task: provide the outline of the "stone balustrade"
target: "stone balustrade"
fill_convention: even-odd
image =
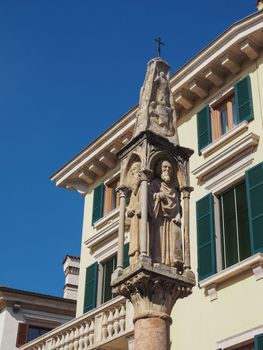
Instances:
[[[118,342],[118,347],[121,343],[123,349],[128,349],[127,341],[127,337],[133,334],[133,309],[131,304],[122,297],[117,297],[110,301],[83,315],[67,323],[24,345],[19,349],[24,350],[89,350],[102,349],[104,344],[109,343],[109,341],[114,348],[114,342]]]

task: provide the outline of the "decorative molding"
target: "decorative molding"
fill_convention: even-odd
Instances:
[[[256,280],[263,278],[262,270],[263,268],[263,253],[258,253],[238,263],[219,272],[208,278],[198,283],[200,288],[204,288],[211,301],[217,299],[217,287],[224,282],[233,278],[240,275],[244,275],[244,272],[248,271],[252,271],[255,276]]]
[[[235,74],[237,74],[241,69],[241,67],[237,58],[231,54],[229,53],[228,52],[220,61],[222,66],[230,71],[230,73]]]
[[[250,341],[252,342],[255,336],[259,334],[263,333],[263,324],[253,328],[237,334],[233,336],[220,340],[216,342],[216,348],[219,349],[230,349],[234,346],[246,344]]]
[[[258,47],[252,40],[248,39],[244,41],[239,45],[241,51],[246,54],[249,59],[252,60],[256,60],[259,56],[259,49]]]
[[[86,241],[84,243],[90,250],[96,260],[103,261],[108,257],[117,252],[118,240],[117,234],[118,230],[119,220],[118,221],[119,215],[119,208],[116,208],[101,219],[95,223],[94,227],[97,232],[91,237]]]
[[[240,124],[237,125],[230,130],[225,134],[204,148],[201,152],[201,154],[205,157],[207,157],[218,150],[220,148],[234,139],[241,134],[242,134],[248,130],[248,125],[249,125],[247,121],[245,121]]]
[[[97,234],[99,234],[101,229],[105,228],[106,225],[108,231],[108,225],[112,224],[112,221],[117,218],[119,217],[119,207],[117,207],[105,215],[100,219],[94,223],[94,228],[97,230]]]
[[[210,180],[210,186],[217,180],[216,175],[220,174],[221,178],[222,176],[221,172],[226,169],[225,178],[227,174],[231,175],[228,170],[231,165],[235,163],[242,158],[246,160],[245,156],[246,154],[251,155],[254,149],[257,145],[259,140],[259,136],[251,132],[246,134],[241,138],[237,140],[226,148],[212,158],[205,162],[200,166],[192,171],[192,173],[198,180],[205,181]]]

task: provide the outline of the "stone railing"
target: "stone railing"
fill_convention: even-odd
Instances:
[[[83,315],[59,327],[20,347],[21,350],[75,350],[98,349],[102,348],[102,345],[110,342],[114,348],[114,342],[118,342],[118,347],[122,342],[122,349],[128,349],[127,341],[127,337],[133,334],[133,309],[131,304],[122,297],[117,297],[110,301]]]

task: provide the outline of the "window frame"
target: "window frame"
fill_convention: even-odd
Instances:
[[[101,262],[100,263],[102,271],[101,270],[102,275],[101,282],[102,282],[100,286],[98,286],[100,290],[101,288],[100,304],[103,304],[113,299],[113,294],[111,298],[112,299],[105,300],[105,288],[106,270],[106,264],[112,261],[113,263],[113,269],[112,273],[116,268],[117,264],[117,252],[115,253]]]
[[[216,244],[216,255],[220,255],[221,258],[219,258],[221,271],[236,264],[241,262],[247,258],[253,255],[251,248],[251,239],[249,223],[247,194],[246,196],[247,214],[248,237],[250,244],[250,251],[248,256],[244,258],[239,257],[241,256],[240,247],[240,235],[238,221],[237,192],[236,188],[244,183],[245,189],[245,193],[246,195],[247,187],[245,179],[246,178],[242,178],[242,179],[235,183],[230,185],[229,187],[215,196],[218,202],[216,206],[214,204],[214,217],[219,214],[219,222],[214,223],[220,226],[214,229],[219,237],[220,246]],[[234,195],[235,215],[236,231],[237,247],[238,261],[228,266],[227,267],[226,250],[226,244],[225,233],[224,220],[222,216],[222,213],[224,205],[222,201],[222,197],[230,191],[233,191]],[[217,214],[215,213],[216,209],[218,212]],[[219,271],[217,268],[217,272]]]
[[[120,178],[121,177],[117,176],[116,177],[110,180],[111,181],[104,182],[104,191],[103,210],[103,217],[112,211],[119,207],[120,201],[119,196],[119,194],[116,190],[118,187],[120,183]]]
[[[212,139],[211,143],[215,142],[217,140],[225,135],[230,131],[238,124],[237,120],[234,120],[233,107],[233,105],[232,100],[235,99],[235,107],[236,111],[235,111],[237,114],[236,98],[234,88],[229,89],[227,92],[223,97],[211,104],[210,105],[210,110],[211,126],[212,130],[211,131]],[[225,132],[222,131],[222,129],[220,117],[220,108],[224,105],[226,105],[227,114],[228,126],[228,130]]]

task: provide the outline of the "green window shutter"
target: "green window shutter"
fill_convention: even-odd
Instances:
[[[263,162],[250,169],[246,173],[246,181],[248,204],[249,223],[252,251],[252,253],[263,252],[263,233],[262,229],[263,225]]]
[[[255,350],[263,350],[263,333],[260,334],[256,336],[255,336],[254,340],[255,338]]]
[[[94,191],[93,204],[92,223],[93,224],[103,216],[103,211],[104,193],[104,184],[101,184],[95,188]]]
[[[105,263],[103,265],[103,302],[106,302],[112,299],[113,295],[112,296],[111,279],[112,274],[116,267],[117,261],[117,256],[115,256],[109,260]]]
[[[251,88],[250,78],[251,77],[247,76],[236,84],[235,86],[235,90],[237,114],[237,118],[239,123],[240,123],[245,120],[249,121],[253,119],[253,105],[252,101]]]
[[[96,262],[90,266],[86,269],[86,278],[85,287],[84,308],[84,313],[96,307],[97,297],[97,283],[98,267],[98,263]]]
[[[213,205],[213,198],[212,194],[209,194],[198,201],[197,201],[196,205],[197,227],[198,254],[198,272],[199,280],[202,280],[215,273],[216,273],[216,267],[215,244],[214,216]]]
[[[128,253],[129,249],[129,243],[126,243],[124,246],[124,268],[128,267],[129,265],[129,257]]]
[[[212,139],[211,132],[211,123],[210,110],[209,106],[206,106],[205,108],[200,111],[197,115],[197,120],[198,140],[198,147],[199,153],[206,146],[211,143]]]

